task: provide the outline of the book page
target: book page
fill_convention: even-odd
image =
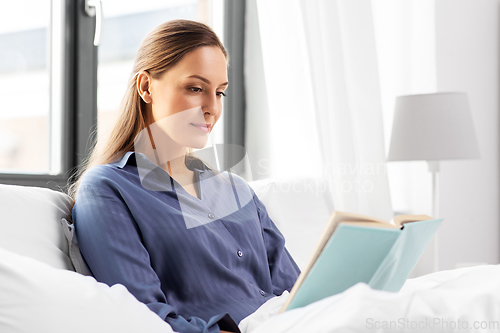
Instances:
[[[408,223],[425,220],[429,220],[433,219],[432,217],[422,214],[418,215],[401,215],[395,216],[393,220],[395,225],[401,227],[403,224]]]
[[[390,228],[397,229],[401,227],[398,225],[387,223],[388,222],[381,223],[377,221],[343,221],[340,223],[343,223],[351,225],[357,225],[365,227]]]

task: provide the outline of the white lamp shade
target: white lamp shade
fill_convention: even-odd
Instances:
[[[388,157],[388,161],[423,160],[466,159],[479,158],[479,150],[466,93],[449,92],[451,93],[439,93],[403,96],[399,96],[396,101],[391,141]]]

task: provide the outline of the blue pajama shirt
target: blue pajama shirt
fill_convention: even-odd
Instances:
[[[286,290],[290,291],[300,272],[298,267],[285,247],[285,239],[268,215],[264,205],[242,178],[229,172],[216,173],[207,167],[192,170],[202,199],[192,196],[166,172],[148,159],[145,154],[129,152],[118,162],[93,167],[85,173],[78,191],[73,212],[76,234],[82,254],[95,278],[109,285],[120,283],[142,302],[179,332],[218,332],[222,329],[237,330],[237,324],[270,298]]]

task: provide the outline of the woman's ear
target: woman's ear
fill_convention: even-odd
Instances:
[[[137,87],[139,94],[145,103],[151,103],[152,101],[152,97],[150,89],[151,87],[151,76],[148,72],[143,70],[138,74],[137,83]]]

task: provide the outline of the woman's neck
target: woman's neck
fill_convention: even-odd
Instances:
[[[155,155],[156,164],[170,174],[170,176],[174,177],[174,175],[182,176],[193,173],[188,169],[185,163],[185,158],[187,151],[186,147],[179,144],[173,140],[162,130],[158,126],[154,127],[147,126],[148,136],[145,138],[149,138]]]
[[[185,163],[185,155],[183,155],[176,158],[170,160],[166,163],[162,165],[162,168],[167,172],[168,172],[173,178],[175,174],[176,176],[183,175],[190,173],[192,173],[192,171],[188,169]]]

